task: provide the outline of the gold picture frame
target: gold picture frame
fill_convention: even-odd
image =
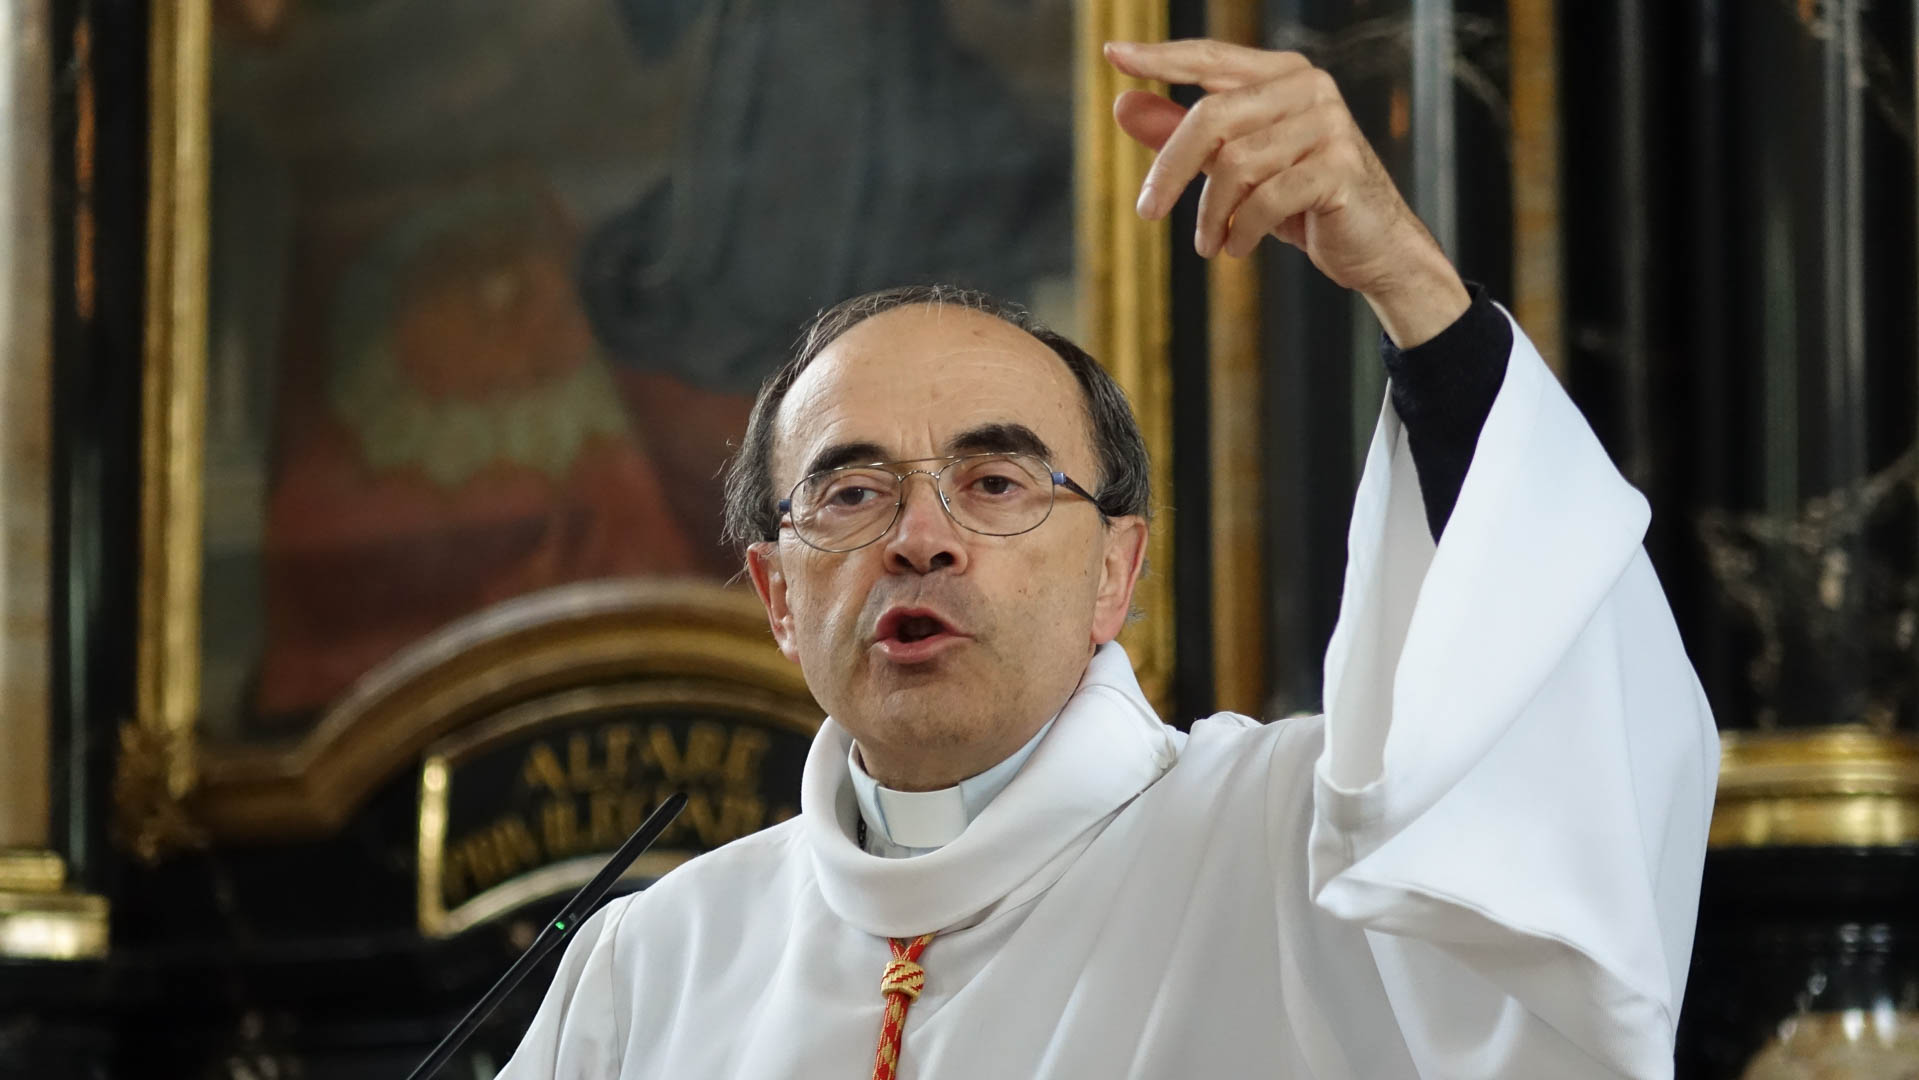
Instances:
[[[209,250],[211,0],[182,0],[153,8],[141,501],[142,519],[135,715],[123,729],[115,807],[123,845],[150,860],[185,845],[221,840],[309,834],[336,827],[375,783],[442,734],[425,711],[401,712],[402,738],[370,720],[357,690],[289,749],[206,745],[199,739],[201,555],[204,490]],[[1164,5],[1138,0],[1084,0],[1076,6],[1076,224],[1081,338],[1131,396],[1152,457],[1159,514],[1136,604],[1147,615],[1123,636],[1147,695],[1163,709],[1168,705],[1176,645],[1173,628],[1169,264],[1166,227],[1140,221],[1132,207],[1151,155],[1121,135],[1110,116],[1111,101],[1129,84],[1100,59],[1100,44],[1115,38],[1158,40],[1167,33]],[[700,644],[728,663],[747,663],[768,679],[797,678],[797,670],[779,662],[750,596],[712,586],[678,586],[668,604],[703,627]],[[462,625],[449,632],[485,637],[494,627]],[[567,640],[563,634],[535,651],[548,657]]]

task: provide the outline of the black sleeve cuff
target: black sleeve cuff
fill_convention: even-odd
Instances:
[[[1512,325],[1479,285],[1468,284],[1472,303],[1457,321],[1433,339],[1411,349],[1401,350],[1382,334],[1382,358],[1390,380],[1391,403],[1405,426],[1432,535],[1437,542],[1455,505],[1476,448],[1477,439],[1502,384],[1513,343]]]

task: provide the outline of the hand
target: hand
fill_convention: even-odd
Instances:
[[[1168,215],[1187,184],[1203,171],[1208,175],[1199,202],[1195,249],[1204,258],[1223,253],[1244,258],[1268,233],[1299,248],[1334,282],[1365,295],[1393,340],[1404,348],[1422,343],[1452,324],[1470,305],[1470,296],[1446,256],[1405,202],[1351,115],[1331,76],[1296,53],[1271,52],[1206,40],[1186,40],[1156,44],[1108,43],[1105,57],[1124,74],[1176,84],[1197,84],[1209,93],[1189,110],[1157,94],[1128,90],[1115,101],[1115,119],[1127,134],[1158,153],[1139,196],[1138,212],[1149,221]]]

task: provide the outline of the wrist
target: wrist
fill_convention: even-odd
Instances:
[[[1438,249],[1427,241],[1428,257],[1405,263],[1361,291],[1390,339],[1400,349],[1411,349],[1430,341],[1455,323],[1471,306],[1471,296],[1457,271]]]

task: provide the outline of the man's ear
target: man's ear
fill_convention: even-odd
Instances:
[[[749,546],[746,554],[747,570],[754,587],[766,610],[773,636],[782,653],[792,662],[799,662],[791,611],[787,601],[787,584],[781,564],[778,546],[776,542],[759,542]]]
[[[1145,558],[1149,530],[1145,520],[1137,515],[1111,519],[1106,530],[1092,629],[1093,645],[1102,645],[1117,638],[1130,612],[1133,593]]]

